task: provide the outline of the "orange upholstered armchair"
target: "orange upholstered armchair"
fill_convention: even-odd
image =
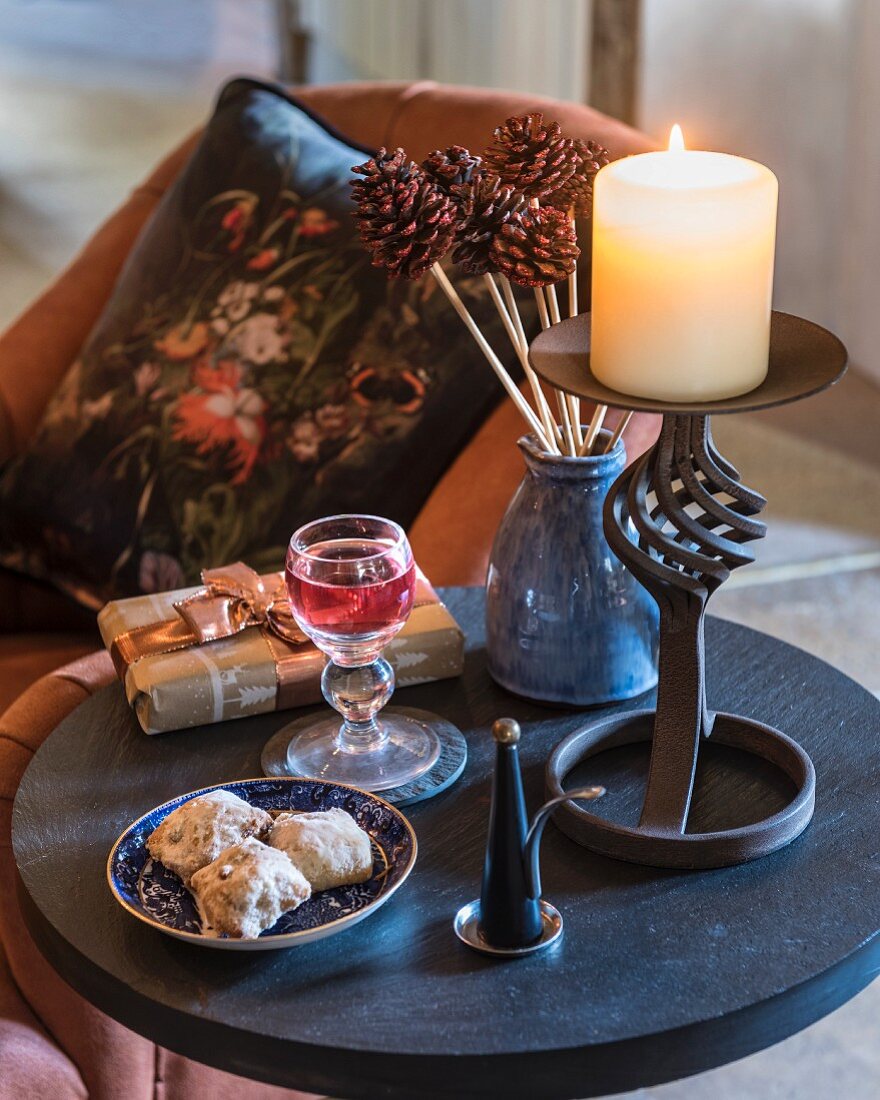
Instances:
[[[166,1052],[115,1023],[79,998],[42,959],[24,927],[18,911],[10,839],[11,804],[22,773],[45,736],[80,702],[113,678],[109,661],[99,648],[92,615],[73,606],[43,586],[0,571],[0,1065],[0,1100],[83,1097],[117,1100],[148,1096],[256,1099],[300,1095],[267,1086],[248,1083]],[[19,451],[30,438],[52,394],[77,355],[107,299],[134,240],[186,160],[199,135],[194,135],[173,151],[101,227],[77,258],[0,339],[0,462]],[[559,120],[570,135],[598,139],[617,157],[651,147],[641,134],[584,106],[542,100],[523,94],[420,82],[306,87],[296,93],[342,132],[367,146],[404,146],[418,160],[435,148],[458,142],[480,148],[499,119],[537,107]],[[510,401],[504,401],[439,482],[410,532],[416,556],[435,584],[482,584],[493,533],[522,473],[521,458],[514,444],[523,427]],[[631,456],[644,450],[657,433],[652,418],[636,419],[627,436]]]

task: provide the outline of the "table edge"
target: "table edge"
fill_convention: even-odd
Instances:
[[[462,1095],[491,1096],[502,1080],[508,1100],[572,1100],[570,1081],[577,1075],[590,1083],[577,1089],[578,1098],[596,1097],[668,1083],[723,1066],[779,1043],[835,1011],[869,985],[880,971],[880,931],[818,976],[733,1012],[680,1027],[589,1046],[538,1051],[473,1054],[417,1054],[322,1046],[250,1032],[248,1045],[258,1048],[255,1057],[236,1057],[240,1029],[166,1006],[157,1015],[153,1002],[83,955],[41,914],[16,868],[18,898],[27,927],[44,958],[75,991],[114,1020],[159,1045],[203,1064],[267,1084],[347,1097],[351,1100],[375,1100],[378,1089],[387,1100],[411,1100],[414,1079],[420,1079],[420,1100],[461,1100]],[[443,1081],[441,1088],[426,1092],[425,1081]]]

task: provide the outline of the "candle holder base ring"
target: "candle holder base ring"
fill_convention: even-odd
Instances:
[[[806,827],[812,818],[815,800],[815,772],[809,756],[800,745],[780,731],[755,720],[732,714],[716,713],[708,740],[761,758],[783,771],[795,786],[795,794],[782,810],[763,820],[745,826],[708,833],[691,833],[675,830],[644,818],[634,827],[622,826],[585,810],[572,801],[562,804],[553,816],[554,823],[573,840],[594,852],[625,861],[653,866],[684,869],[703,869],[734,865],[764,856],[792,842]],[[563,795],[565,778],[578,764],[609,749],[653,740],[655,712],[651,709],[612,716],[573,733],[558,744],[546,765],[545,782],[547,798]]]

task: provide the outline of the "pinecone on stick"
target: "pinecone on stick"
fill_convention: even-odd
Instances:
[[[511,216],[524,208],[526,200],[522,193],[503,185],[495,173],[481,173],[472,181],[468,202],[469,211],[459,228],[452,256],[453,262],[460,264],[467,273],[480,276],[493,268],[490,255],[493,240]]]
[[[500,176],[502,183],[524,192],[527,198],[543,199],[564,184],[576,170],[576,155],[573,141],[563,135],[558,122],[545,123],[542,113],[537,112],[510,118],[494,131],[494,142],[485,153],[483,159],[486,166]]]
[[[435,150],[422,163],[421,167],[436,184],[457,203],[463,214],[467,214],[472,182],[479,173],[481,158],[470,153],[468,149],[459,145],[453,145],[445,151]]]
[[[392,154],[381,148],[376,157],[351,170],[365,179],[352,181],[352,194],[357,205],[354,214],[363,243],[373,254],[372,265],[385,267],[389,278],[417,279],[445,254],[452,244],[457,222],[457,206],[419,166],[406,157],[404,150],[398,148]]]
[[[611,160],[607,150],[597,142],[574,139],[575,163],[575,171],[561,186],[548,195],[545,201],[549,205],[565,212],[571,212],[578,217],[589,218],[592,214],[593,192],[593,182],[598,171]]]
[[[550,207],[527,208],[513,215],[507,220],[493,240],[490,252],[490,261],[495,268],[512,281],[520,285],[535,288],[557,283],[572,273],[575,268],[580,251],[572,224],[566,214]]]

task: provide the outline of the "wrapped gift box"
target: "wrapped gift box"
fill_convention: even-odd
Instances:
[[[300,634],[291,618],[281,573],[259,576],[241,563],[204,573],[205,586],[109,602],[98,615],[98,625],[143,730],[151,734],[315,703],[321,700],[320,677],[327,658]],[[395,670],[398,688],[456,676],[463,670],[464,634],[425,577],[418,574],[415,607],[403,629],[383,651]]]

